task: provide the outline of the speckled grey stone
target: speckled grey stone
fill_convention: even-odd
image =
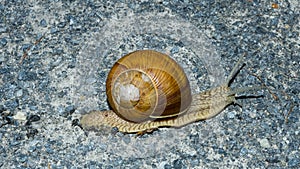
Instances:
[[[1,47],[4,47],[7,43],[7,39],[6,38],[2,38],[1,37],[0,42]]]
[[[47,21],[44,19],[43,18],[40,22],[40,25],[43,27],[47,27]]]
[[[264,148],[270,148],[270,145],[268,139],[264,138],[265,139],[259,139],[259,141],[260,145]]]
[[[2,26],[0,26],[0,33],[4,33],[7,32],[7,28]]]

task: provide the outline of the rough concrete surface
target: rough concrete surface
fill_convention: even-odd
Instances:
[[[299,24],[300,4],[298,0],[275,1],[255,0],[230,1],[226,0],[177,1],[121,1],[72,0],[62,1],[25,0],[21,1],[0,0],[0,164],[0,168],[131,168],[177,168],[300,168],[300,120],[299,116],[300,84],[299,76],[300,52]],[[171,128],[161,128],[149,134],[138,136],[119,132],[114,128],[102,131],[84,130],[76,125],[81,116],[91,110],[109,110],[105,92],[105,80],[110,69],[116,60],[127,53],[142,49],[152,49],[166,53],[176,60],[184,69],[189,79],[193,94],[222,84],[240,57],[245,55],[245,64],[230,86],[236,88],[245,86],[266,85],[267,89],[239,93],[238,96],[246,96],[238,100],[239,105],[230,105],[219,115],[209,120],[196,122],[177,129]]]

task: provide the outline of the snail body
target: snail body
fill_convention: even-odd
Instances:
[[[247,87],[236,89],[230,89],[229,84],[237,71],[241,60],[237,63],[224,84],[217,87],[197,94],[191,95],[191,89],[187,78],[182,68],[172,59],[167,55],[151,50],[142,50],[130,53],[121,58],[115,63],[108,76],[106,83],[106,88],[108,100],[113,110],[101,111],[92,111],[82,116],[80,123],[83,128],[93,128],[100,129],[104,126],[117,127],[119,131],[126,133],[141,133],[151,131],[160,127],[180,127],[196,121],[208,119],[214,117],[229,105],[236,102],[235,94],[242,92],[256,89],[261,87]]]

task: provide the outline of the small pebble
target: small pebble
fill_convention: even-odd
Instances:
[[[40,25],[43,27],[47,27],[47,21],[44,19],[43,18],[40,22]]]
[[[268,139],[264,138],[265,139],[258,139],[258,140],[260,144],[263,148],[270,148],[271,147],[269,142]]]
[[[0,63],[5,61],[5,57],[4,56],[0,56]]]
[[[4,33],[7,32],[7,28],[5,27],[0,27],[0,33]]]
[[[291,167],[299,167],[300,165],[300,158],[299,157],[297,158],[293,158],[288,160],[288,166]]]
[[[231,119],[235,118],[236,114],[236,112],[235,111],[231,111],[229,112],[228,112],[227,116],[230,120]]]
[[[16,94],[17,97],[21,97],[23,94],[23,90],[21,89],[17,91]]]
[[[6,38],[1,38],[0,41],[0,46],[3,47],[7,44],[7,42]]]
[[[17,120],[25,121],[27,117],[26,114],[26,113],[18,111],[13,117],[16,121]]]

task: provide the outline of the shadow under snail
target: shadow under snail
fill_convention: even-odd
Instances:
[[[258,86],[233,89],[229,87],[230,82],[235,76],[239,69],[239,65],[242,59],[237,62],[224,84],[197,94],[192,95],[189,82],[182,68],[171,58],[168,55],[151,50],[141,50],[127,54],[116,62],[110,71],[106,83],[106,89],[108,100],[112,110],[102,111],[92,111],[82,116],[80,123],[83,128],[91,128],[100,129],[104,126],[113,127],[117,127],[119,131],[126,133],[140,133],[149,132],[160,127],[180,127],[196,121],[208,119],[214,117],[231,104],[236,103],[236,94],[242,92],[260,89],[263,87]]]

